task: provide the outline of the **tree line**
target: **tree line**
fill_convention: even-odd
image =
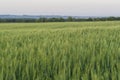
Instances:
[[[89,21],[119,21],[120,19],[120,17],[106,17],[98,18],[100,17],[96,18],[77,18],[71,17],[65,18],[59,17],[61,18],[41,18],[37,19],[27,18],[15,18],[11,19],[13,18],[7,18],[9,19],[5,18],[6,19],[2,18],[0,20],[1,23],[6,22],[76,22]]]

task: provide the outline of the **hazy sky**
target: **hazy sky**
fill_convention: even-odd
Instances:
[[[38,15],[69,15],[73,16],[71,15],[82,16],[120,16],[120,0],[0,0],[0,14],[23,14],[21,15],[25,14]]]

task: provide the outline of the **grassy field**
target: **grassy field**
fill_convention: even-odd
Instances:
[[[119,20],[118,22],[110,21],[112,22],[77,22],[55,23],[0,23],[0,80],[120,80],[120,24]]]

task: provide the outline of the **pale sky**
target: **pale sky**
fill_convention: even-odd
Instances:
[[[120,16],[120,0],[0,0],[0,14],[15,14],[20,15],[18,14],[23,15],[27,14],[30,15],[61,15],[78,16]]]

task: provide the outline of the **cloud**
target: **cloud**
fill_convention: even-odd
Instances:
[[[120,13],[119,9],[120,5],[120,1],[118,0],[0,0],[0,14],[52,14],[69,15],[95,15],[95,16],[99,15],[103,16],[110,15],[116,15],[114,16],[119,15],[120,17]]]

